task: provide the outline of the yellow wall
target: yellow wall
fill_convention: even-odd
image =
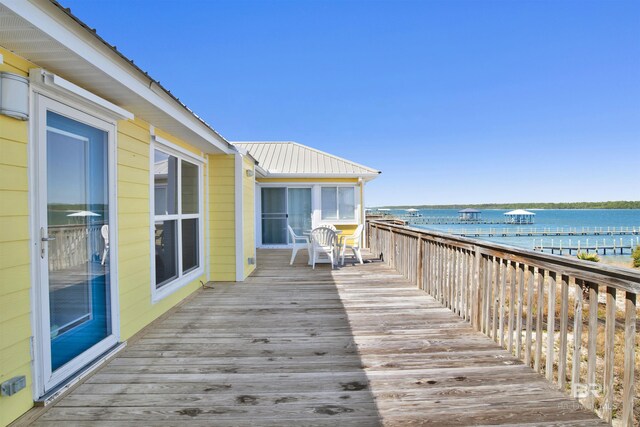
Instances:
[[[29,121],[22,121],[0,115],[0,382],[19,375],[26,375],[27,388],[10,397],[0,397],[0,427],[10,423],[33,406],[33,391],[30,340],[32,334],[31,319],[31,295],[28,174],[28,141]],[[118,231],[117,235],[118,279],[121,341],[126,340],[200,287],[199,281],[207,279],[205,274],[155,304],[151,302],[150,181],[150,148],[151,132],[149,123],[137,119],[117,122],[117,155]],[[235,239],[234,156],[213,155],[208,157],[209,163],[203,170],[206,186],[201,191],[201,197],[208,197],[203,219],[205,227],[205,242],[210,241],[212,248],[205,248],[205,262],[211,262],[211,280],[235,280]],[[4,60],[0,70],[27,76],[29,68],[38,67],[0,47]],[[244,218],[251,221],[243,236],[250,244],[245,250],[245,255],[253,249],[253,187],[246,189]],[[159,129],[155,129],[157,135],[196,154],[201,151]],[[207,224],[211,234],[207,240]]]
[[[249,266],[248,257],[255,257],[255,186],[254,177],[248,177],[245,170],[254,170],[254,163],[249,157],[243,157],[243,169],[242,173],[243,183],[243,233],[244,267],[244,275],[245,279],[257,266],[254,264]]]
[[[30,273],[28,179],[27,161],[28,157],[28,121],[21,121],[0,114],[0,383],[15,376],[26,375],[27,387],[11,397],[0,396],[0,425],[6,425],[33,406],[30,346],[31,328],[30,314],[31,310],[30,298],[31,278]],[[0,53],[4,58],[4,63],[0,65],[0,71],[9,72],[25,76],[34,65],[0,47]]]
[[[208,222],[210,235],[211,247],[208,255],[210,264],[210,279],[216,281],[235,281],[236,277],[235,202],[235,160],[234,155],[222,155],[208,155],[208,211],[209,217]]]
[[[339,183],[352,183],[358,185],[358,188],[355,190],[359,192],[361,209],[365,209],[362,203],[364,194],[359,187],[358,182],[358,178],[256,178],[256,181],[260,183],[267,183],[298,184],[316,184]],[[357,228],[357,224],[340,224],[337,219],[334,224],[338,230],[342,230],[344,236],[345,235],[353,234]],[[359,213],[356,219],[361,224],[362,218]]]
[[[118,267],[121,321],[121,340],[126,340],[197,289],[201,280],[206,281],[204,274],[165,298],[153,304],[151,290],[150,204],[150,194],[151,188],[149,172],[150,162],[149,155],[151,135],[149,124],[137,119],[133,121],[119,121],[118,126],[117,146],[118,145]],[[156,134],[186,149],[199,153],[183,141],[156,129]],[[200,194],[204,197],[204,189]]]

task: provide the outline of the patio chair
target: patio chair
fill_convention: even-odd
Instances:
[[[345,255],[346,249],[351,249],[354,255],[361,264],[363,264],[363,261],[361,253],[361,247],[362,233],[364,228],[364,224],[359,224],[354,233],[354,234],[347,236],[342,236],[341,247],[340,252],[341,260],[341,264],[344,265]],[[349,240],[350,244],[347,243]]]
[[[335,231],[326,226],[321,226],[311,231],[312,259],[312,263],[313,269],[315,269],[315,265],[320,256],[324,255],[328,257],[331,263],[333,270],[336,259],[335,252],[337,239]]]
[[[296,235],[294,231],[290,225],[287,225],[288,230],[291,238],[292,244],[292,253],[290,263],[291,266],[295,259],[297,252],[301,249],[307,249],[310,257],[311,252],[309,238],[306,236],[302,236]],[[302,240],[304,243],[297,242]]]

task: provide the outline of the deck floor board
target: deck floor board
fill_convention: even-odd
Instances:
[[[410,285],[401,275],[373,259],[363,265],[350,265],[333,271],[325,264],[311,270],[303,253],[292,267],[288,266],[289,250],[258,250],[258,269],[244,283],[216,283],[213,289],[203,290],[173,313],[156,324],[107,365],[42,415],[36,425],[129,425],[286,426],[336,426],[509,425],[605,425],[596,416],[553,387],[550,383],[426,294]]]

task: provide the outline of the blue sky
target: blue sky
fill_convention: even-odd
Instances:
[[[640,1],[184,1],[61,0],[62,4],[159,81],[229,140],[293,140],[382,170],[384,174],[369,184],[366,205],[410,204],[640,200]]]

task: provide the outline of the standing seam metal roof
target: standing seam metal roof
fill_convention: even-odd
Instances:
[[[298,143],[289,141],[277,142],[243,142],[231,142],[236,146],[249,152],[270,175],[300,175],[365,176],[377,175],[381,172],[368,167]]]

